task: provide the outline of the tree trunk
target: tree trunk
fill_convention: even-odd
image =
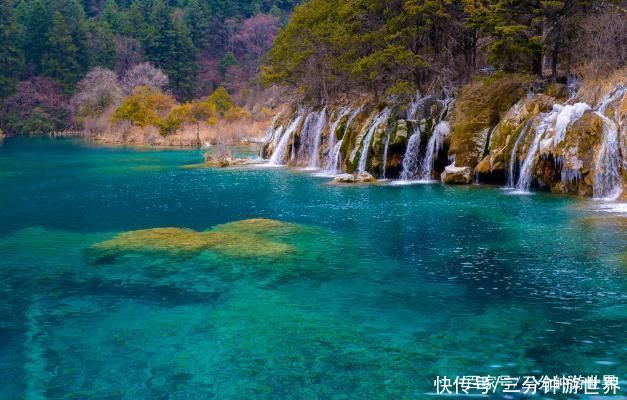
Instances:
[[[197,132],[196,138],[197,146],[199,147],[201,146],[200,139],[199,130],[200,132],[200,123],[198,120],[197,125]]]

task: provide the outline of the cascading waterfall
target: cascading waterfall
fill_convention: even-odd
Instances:
[[[622,192],[622,177],[620,171],[622,162],[619,149],[618,130],[615,123],[600,112],[595,113],[603,119],[603,135],[601,143],[595,163],[593,191],[593,197],[596,199],[603,199],[614,200],[620,196]]]
[[[431,180],[432,178],[431,174],[434,167],[435,156],[443,147],[445,138],[450,131],[450,127],[448,121],[440,121],[435,127],[426,147],[425,157],[424,158],[421,166],[422,172],[420,178],[423,180]]]
[[[544,118],[541,123],[536,127],[534,139],[528,150],[524,161],[520,169],[519,177],[516,186],[516,191],[528,192],[530,188],[533,177],[532,172],[533,166],[539,152],[540,146],[540,142],[550,124],[548,117],[545,124]]]
[[[285,129],[270,159],[269,164],[276,166],[283,165],[287,154],[287,149],[289,141],[292,136],[298,127],[303,117],[303,111],[301,110],[298,115],[290,124],[287,129]]]
[[[400,178],[406,181],[415,179],[418,175],[420,165],[419,156],[421,140],[421,132],[417,128],[413,135],[409,139],[407,147],[402,163],[403,170],[402,170]]]
[[[297,161],[301,164],[305,164],[310,168],[318,168],[320,159],[319,156],[319,149],[323,130],[326,124],[326,107],[319,112],[311,112],[306,118],[301,131],[300,140],[300,146],[297,155]]]
[[[524,124],[518,137],[513,146],[512,151],[510,156],[510,160],[508,174],[508,180],[507,187],[513,189],[515,188],[515,179],[516,167],[518,163],[518,159],[517,154],[519,145],[522,140],[524,140],[533,121],[533,119],[529,119]]]
[[[411,102],[407,112],[407,120],[417,120],[420,112],[423,111],[424,105],[426,101],[431,99],[431,96],[421,97],[419,92]]]
[[[374,134],[376,130],[389,116],[391,112],[391,108],[386,108],[376,116],[373,122],[370,126],[363,140],[362,145],[360,157],[357,171],[360,173],[366,171],[366,166],[368,155],[369,150]]]
[[[341,156],[340,152],[343,142],[343,137],[336,144],[333,150],[333,166],[329,169],[333,174],[337,174],[341,169]],[[363,109],[363,105],[352,111],[348,118],[344,131],[344,136],[348,132],[351,125],[354,119],[360,114]]]
[[[575,121],[581,117],[584,113],[586,111],[590,109],[589,105],[585,103],[577,103],[573,105],[566,105],[562,107],[557,115],[555,125],[553,140],[553,145],[558,144],[564,140],[566,131],[571,122]]]
[[[614,200],[620,196],[622,192],[622,177],[620,171],[621,166],[624,164],[624,154],[621,158],[617,124],[604,115],[609,104],[624,96],[627,92],[627,86],[621,86],[612,93],[607,96],[601,101],[596,114],[602,118],[603,122],[603,136],[602,140],[595,163],[593,193],[593,197],[597,199],[605,199]]]
[[[328,152],[324,169],[327,171],[331,171],[334,169],[336,152],[337,139],[336,135],[336,131],[342,119],[352,112],[350,107],[344,107],[339,111],[338,116],[332,124],[330,128],[329,140],[328,147]]]
[[[322,133],[326,124],[326,106],[321,112],[315,127],[315,139],[314,144],[310,158],[309,167],[316,169],[320,167],[320,156],[319,152],[322,139]]]

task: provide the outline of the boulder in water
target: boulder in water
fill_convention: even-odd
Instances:
[[[356,179],[355,175],[346,173],[345,174],[341,174],[337,176],[333,179],[333,183],[355,183]]]
[[[376,182],[376,178],[375,178],[369,173],[365,171],[357,174],[356,179],[357,182],[362,183],[372,183]]]
[[[449,165],[441,175],[441,179],[443,183],[450,184],[468,184],[472,182],[472,172],[470,167],[456,167],[453,165]]]
[[[334,178],[333,183],[338,184],[343,184],[366,183],[376,183],[377,180],[370,173],[366,172],[362,172],[357,174],[346,174],[348,173],[338,175]]]

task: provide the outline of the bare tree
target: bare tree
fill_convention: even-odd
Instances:
[[[134,88],[141,86],[146,86],[149,88],[162,90],[167,86],[169,81],[168,77],[161,69],[157,68],[148,62],[143,62],[145,63],[138,64],[131,68],[124,76],[122,80],[122,88],[126,94],[130,94]]]
[[[76,94],[70,99],[70,108],[74,122],[82,126],[86,121],[96,119],[107,109],[118,105],[123,97],[123,93],[118,81],[116,74],[112,71],[98,67],[96,67],[89,72],[77,85],[77,89]]]

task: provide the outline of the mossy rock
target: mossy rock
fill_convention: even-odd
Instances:
[[[569,96],[568,88],[564,84],[558,83],[552,83],[547,85],[543,91],[544,94],[557,100],[562,101],[567,100]]]
[[[492,131],[490,136],[488,154],[482,161],[489,157],[489,160],[482,163],[476,167],[481,169],[480,173],[487,173],[505,170],[510,161],[513,147],[518,138],[522,132],[525,124],[531,123],[530,119],[541,113],[548,112],[553,106],[555,99],[543,94],[537,94],[528,99],[523,99],[509,109]],[[527,143],[523,143],[518,150],[519,152],[525,149]]]
[[[603,135],[603,120],[595,112],[586,112],[577,120],[568,126],[564,140],[555,150],[554,157],[563,157],[563,168],[571,169],[580,171],[582,179],[575,185],[556,186],[555,191],[570,193],[577,193],[584,196],[588,196],[592,195],[592,187],[594,178],[595,154],[602,139]]]
[[[449,155],[455,155],[456,165],[473,167],[477,164],[483,153],[488,130],[498,123],[503,113],[507,112],[516,102],[526,95],[530,84],[533,80],[532,76],[517,74],[504,74],[486,79],[477,79],[462,88],[456,100],[451,115],[451,134]]]
[[[200,232],[188,229],[170,227],[131,231],[119,234],[112,239],[92,245],[87,251],[88,255],[92,257],[95,263],[112,262],[116,257],[130,253],[162,253],[177,256],[193,256],[205,251],[212,251],[228,257],[248,258],[269,257],[282,257],[296,250],[290,245],[274,240],[275,237],[298,231],[298,226],[277,221],[261,219],[253,219],[217,226],[210,231]]]

